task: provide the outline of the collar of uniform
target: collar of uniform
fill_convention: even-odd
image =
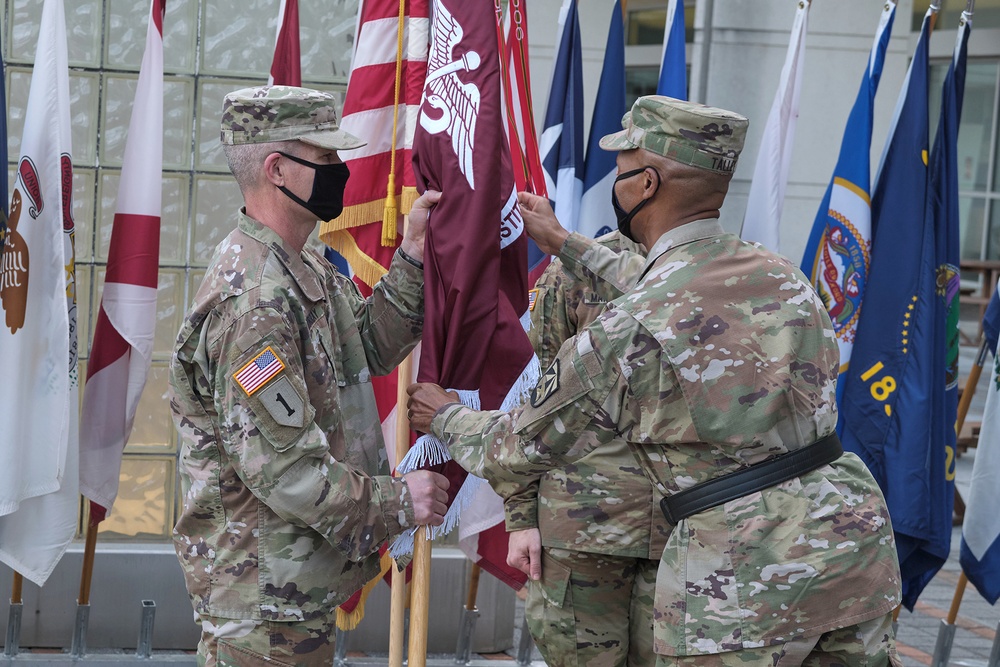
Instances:
[[[250,237],[265,245],[272,251],[295,281],[304,295],[312,301],[319,301],[323,299],[325,294],[316,272],[305,263],[301,255],[293,251],[276,232],[246,214],[244,209],[240,208],[238,226],[240,230]]]
[[[654,244],[647,256],[646,262],[640,274],[639,279],[643,277],[661,256],[670,250],[679,246],[699,240],[721,235],[725,232],[717,218],[711,218],[690,222],[665,232]]]

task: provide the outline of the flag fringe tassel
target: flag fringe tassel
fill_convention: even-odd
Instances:
[[[442,464],[452,459],[446,446],[436,437],[423,434],[396,467],[400,475],[426,466]],[[430,527],[427,536],[432,540],[451,532],[458,524],[461,513],[473,501],[482,485],[487,484],[486,480],[469,473],[445,516],[442,526]],[[536,355],[532,355],[531,359],[512,385],[500,407],[500,411],[509,411],[523,403],[537,383],[541,375],[540,363]],[[390,547],[389,554],[394,558],[400,558],[413,553],[415,527],[399,536]],[[480,409],[479,392],[458,390],[461,403],[473,409]],[[530,326],[530,318],[521,317],[522,326]]]
[[[332,220],[321,223],[320,232],[320,238],[326,242],[325,237],[335,231],[349,229],[383,221],[384,213],[388,198],[383,195],[369,201],[345,206],[340,216]],[[409,213],[414,203],[420,196],[414,186],[402,186],[399,196],[399,212],[405,215]]]
[[[336,624],[338,629],[345,631],[355,630],[365,616],[365,606],[367,599],[371,592],[392,566],[392,559],[387,552],[380,557],[380,573],[362,586],[359,602],[351,612],[346,612],[339,606],[336,611]]]

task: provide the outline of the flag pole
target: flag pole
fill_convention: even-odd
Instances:
[[[87,650],[87,636],[90,606],[89,602],[99,521],[93,512],[92,503],[88,503],[88,516],[83,564],[80,581],[80,588],[77,603],[76,619],[74,625],[70,655],[75,658],[83,657]]]
[[[408,654],[408,667],[426,667],[427,642],[429,613],[429,590],[430,586],[431,542],[427,535],[427,526],[420,526],[417,531],[414,542],[412,582],[412,598]]]
[[[8,658],[13,658],[18,654],[23,604],[22,599],[23,577],[19,572],[14,571],[11,592],[10,604],[4,652],[4,656]]]
[[[397,564],[393,569],[393,579],[391,587],[389,651],[388,667],[402,667],[405,642],[405,619],[408,600],[409,587],[406,582],[405,569],[400,570]],[[412,353],[399,365],[397,372],[396,433],[395,447],[397,467],[409,449],[410,435],[409,419],[405,408],[408,396],[406,390],[412,377]],[[407,223],[408,216],[404,216],[404,230]]]
[[[954,638],[955,624],[968,581],[966,574],[962,571],[958,580],[952,602],[946,620],[942,621],[931,665],[946,665],[950,654]],[[957,410],[957,417],[955,427],[956,435],[960,432],[964,424],[974,394],[988,355],[989,347],[984,334],[980,340],[980,344],[976,359],[967,378]]]
[[[481,572],[481,567],[478,563],[474,563],[470,571],[467,599],[462,615],[462,622],[456,647],[455,660],[456,664],[467,664],[471,658],[472,637],[480,614],[477,605],[478,586]]]

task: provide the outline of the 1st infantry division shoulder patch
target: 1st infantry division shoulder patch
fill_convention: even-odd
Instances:
[[[252,395],[276,376],[285,368],[285,364],[277,356],[270,345],[257,355],[248,363],[235,373],[233,377],[241,388],[248,396]]]

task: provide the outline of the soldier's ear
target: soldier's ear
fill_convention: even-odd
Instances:
[[[280,187],[285,185],[284,163],[281,155],[277,152],[272,152],[265,157],[263,167],[265,178],[274,185]]]

